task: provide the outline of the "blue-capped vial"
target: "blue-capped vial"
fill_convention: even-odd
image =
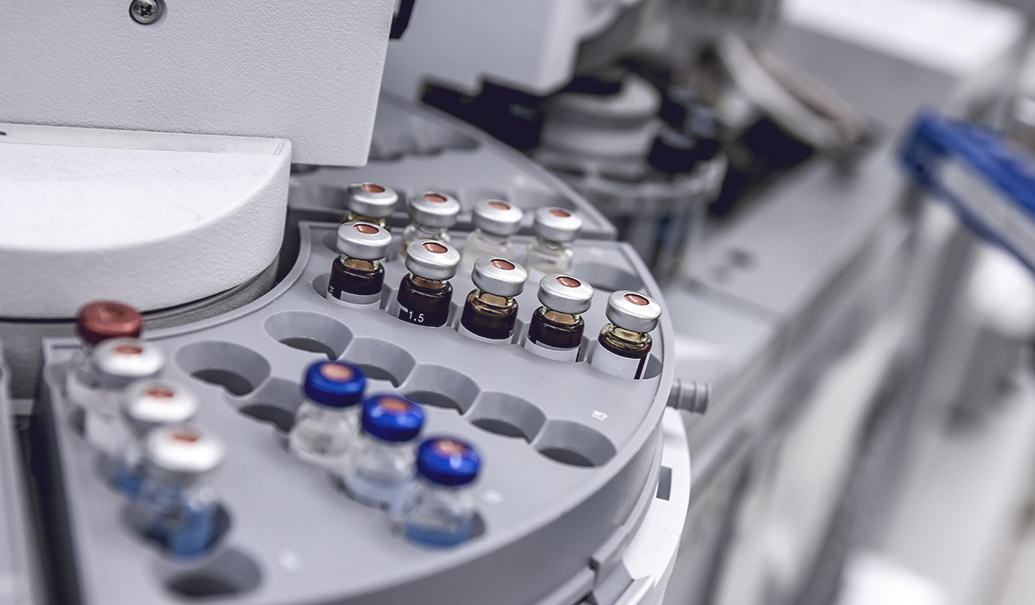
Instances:
[[[473,499],[469,488],[477,477],[481,466],[481,457],[475,448],[466,442],[450,437],[434,437],[424,441],[417,450],[417,479],[414,483],[413,494],[403,521],[405,536],[411,541],[430,546],[445,547],[460,544],[469,538],[475,511]]]
[[[292,451],[305,457],[320,459],[336,459],[346,454],[358,433],[360,404],[366,384],[366,377],[359,367],[339,361],[320,361],[310,365],[305,372],[303,388],[305,397],[296,414],[294,426],[289,434],[289,446]]]
[[[405,489],[413,478],[416,454],[414,444],[424,424],[424,413],[419,404],[397,395],[379,395],[367,399],[363,404],[360,437],[350,457],[343,479],[346,490],[353,499],[369,506],[386,508],[392,512],[398,509]]]

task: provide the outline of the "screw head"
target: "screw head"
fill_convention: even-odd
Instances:
[[[129,8],[130,17],[136,22],[145,25],[151,24],[157,21],[163,12],[163,3],[159,0],[133,0]]]

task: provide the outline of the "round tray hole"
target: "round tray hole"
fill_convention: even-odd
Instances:
[[[415,401],[430,406],[454,410],[462,414],[470,408],[479,394],[480,390],[476,383],[469,377],[449,368],[442,366],[427,365],[418,367],[406,382],[402,389],[405,395]]]
[[[294,414],[283,408],[276,405],[261,403],[247,405],[240,408],[241,413],[254,419],[274,426],[279,432],[288,433],[294,425]]]
[[[370,338],[357,338],[347,350],[344,360],[360,367],[369,379],[389,381],[396,388],[407,379],[416,364],[414,358],[406,351],[400,347],[389,342]]]
[[[583,425],[568,421],[549,421],[534,443],[535,449],[548,458],[566,465],[578,467],[595,467],[603,465],[615,455],[616,449],[609,439],[595,430]]]
[[[236,549],[228,548],[203,565],[186,569],[161,569],[165,587],[171,594],[181,599],[190,601],[232,597],[251,592],[260,585],[262,578],[261,570],[251,557]]]
[[[217,548],[230,530],[232,522],[231,516],[226,508],[221,503],[217,503],[214,514],[212,533],[203,553],[197,556],[202,558]],[[148,534],[147,521],[141,517],[139,512],[134,509],[133,503],[127,503],[123,509],[122,517],[125,524],[141,539],[164,552],[166,546]]]
[[[587,281],[596,288],[604,290],[639,290],[645,286],[641,278],[632,273],[613,266],[595,262],[576,263],[573,274]]]
[[[283,433],[289,432],[293,425],[295,414],[303,399],[302,389],[297,383],[279,378],[273,378],[268,381],[257,391],[243,401],[230,399],[230,403],[236,407],[237,411],[253,420],[270,425],[277,431]]]
[[[508,437],[516,437],[531,442],[541,429],[546,420],[545,414],[537,407],[525,400],[509,394],[508,393],[484,393],[478,400],[467,417],[471,423],[479,428],[488,432]]]
[[[337,359],[345,350],[352,338],[352,333],[344,324],[328,316],[317,313],[302,311],[290,311],[276,314],[268,318],[264,324],[264,328],[269,335],[285,346],[326,356],[330,359]]]
[[[176,354],[176,359],[181,368],[195,379],[222,387],[234,396],[244,396],[251,392],[270,375],[270,366],[267,360],[261,355],[243,346],[228,342],[204,341],[183,346]]]

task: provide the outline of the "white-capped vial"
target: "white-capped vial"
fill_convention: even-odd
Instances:
[[[384,229],[388,229],[388,220],[397,205],[399,198],[398,193],[389,187],[374,183],[367,182],[350,185],[346,191],[346,206],[349,212],[343,222],[363,222],[375,224]]]
[[[359,442],[351,453],[343,478],[346,491],[352,498],[368,506],[385,508],[390,511],[398,510],[406,489],[413,478],[416,453],[414,440],[418,437],[424,422],[424,412],[418,404],[398,395],[380,395],[367,399],[363,404]]]
[[[610,322],[602,330],[598,338],[598,346],[591,349],[589,363],[604,372],[618,377],[637,379],[642,377],[652,346],[652,340],[649,334],[657,325],[662,312],[661,306],[651,298],[644,294],[631,291],[618,291],[609,295],[606,312],[606,316]]]
[[[303,387],[305,398],[296,413],[295,422],[289,434],[289,447],[295,453],[314,462],[335,461],[344,456],[357,439],[360,409],[367,378],[359,367],[339,361],[320,361],[312,364],[306,369]]]
[[[453,288],[449,281],[456,273],[460,260],[460,253],[448,244],[432,240],[420,240],[410,243],[404,264],[410,272],[401,281],[397,296],[398,310],[398,317],[406,322],[418,325],[433,327],[445,325],[448,319]]]
[[[89,358],[97,386],[97,393],[83,406],[84,418],[84,436],[88,442],[110,456],[115,456],[129,435],[121,419],[121,403],[128,386],[137,381],[156,377],[164,367],[165,355],[156,345],[136,338],[118,338],[105,341],[93,348]]]
[[[76,332],[82,345],[74,351],[66,375],[64,388],[67,399],[75,405],[84,406],[97,392],[96,378],[89,360],[90,351],[101,342],[115,338],[136,338],[140,336],[142,325],[142,315],[129,305],[113,301],[95,301],[82,306],[77,314]]]
[[[574,253],[570,244],[576,240],[583,226],[582,220],[570,210],[548,207],[536,209],[533,227],[535,237],[528,247],[526,266],[530,269],[534,269],[543,273],[566,273],[571,270]]]
[[[571,275],[559,274],[552,274],[543,277],[540,281],[538,292],[538,299],[542,304],[533,315],[524,345],[525,349],[539,356],[559,361],[576,361],[584,332],[584,319],[580,316],[591,308],[594,290],[589,284]]]
[[[457,200],[448,194],[437,192],[427,192],[408,201],[407,207],[411,222],[404,231],[401,243],[401,253],[404,257],[408,252],[408,246],[413,242],[419,240],[433,240],[449,244],[451,240],[447,230],[455,225],[461,206]]]
[[[515,298],[523,291],[528,275],[523,266],[507,259],[489,256],[485,256],[476,261],[472,274],[472,279],[476,287],[467,297],[460,321],[459,332],[477,339],[492,342],[507,342],[512,337],[517,316],[518,304]]]
[[[462,254],[462,268],[466,271],[471,271],[476,260],[484,256],[496,256],[506,258],[514,258],[511,236],[519,230],[524,213],[521,209],[506,202],[498,200],[488,200],[477,204],[472,212],[472,219],[475,229],[466,239]]]
[[[143,380],[132,384],[126,391],[122,407],[122,416],[131,433],[112,463],[112,481],[117,490],[133,498],[139,493],[144,476],[144,440],[151,431],[161,427],[183,424],[191,420],[197,412],[198,400],[189,390],[168,381],[154,380]]]
[[[349,222],[338,226],[336,248],[340,255],[333,261],[328,283],[327,298],[333,301],[355,306],[379,306],[384,278],[382,262],[387,256],[391,246],[392,238],[386,229],[369,222]]]
[[[437,547],[448,547],[462,543],[470,537],[475,511],[470,489],[480,470],[482,459],[473,446],[461,440],[449,437],[435,437],[425,440],[417,450],[417,476],[403,521],[404,532],[407,539],[420,544]]]
[[[144,443],[144,453],[147,469],[144,481],[130,508],[130,522],[147,537],[163,546],[167,553],[175,557],[195,557],[203,554],[214,545],[218,505],[214,493],[203,480],[222,463],[225,453],[224,444],[214,435],[195,426],[177,425],[158,428],[148,433]]]

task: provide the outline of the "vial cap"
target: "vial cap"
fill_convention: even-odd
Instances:
[[[456,273],[461,257],[460,253],[451,245],[434,240],[417,240],[408,245],[406,250],[405,267],[415,275],[428,279],[443,281],[452,278]]]
[[[134,338],[139,337],[142,327],[142,316],[137,310],[123,303],[105,300],[92,302],[81,307],[78,313],[76,330],[79,337],[87,344],[94,345],[111,338]]]
[[[498,200],[488,200],[477,204],[473,210],[472,219],[474,226],[487,233],[501,237],[513,235],[520,229],[522,219],[524,215],[522,210],[506,202]]]
[[[158,428],[149,433],[145,443],[146,457],[149,463],[158,470],[184,477],[197,477],[208,473],[217,468],[224,458],[225,450],[223,443],[212,433],[191,425],[175,425]]]
[[[573,242],[578,237],[583,225],[582,219],[572,212],[563,208],[545,207],[536,210],[533,226],[534,233],[544,240],[563,243]]]
[[[155,345],[137,338],[117,338],[103,341],[90,351],[90,361],[96,372],[98,381],[101,386],[109,388],[117,388],[124,387],[137,380],[154,377],[164,368],[165,354]]]
[[[386,186],[368,182],[349,185],[346,192],[346,206],[350,212],[362,216],[374,218],[387,218],[392,214],[399,198],[397,192]]]
[[[366,384],[366,378],[364,373],[359,367],[339,361],[320,361],[312,364],[305,371],[303,391],[309,399],[321,405],[336,408],[345,408],[361,402]]]
[[[481,290],[497,296],[512,297],[519,295],[523,290],[528,274],[523,266],[515,262],[498,257],[486,256],[477,259],[473,267],[472,278],[475,285]]]
[[[167,381],[153,380],[143,380],[135,383],[129,387],[124,400],[123,415],[130,423],[139,428],[150,428],[188,422],[196,413],[198,408],[198,400],[191,392],[180,386]]]
[[[352,258],[371,261],[385,259],[388,255],[392,241],[392,237],[388,231],[374,224],[365,222],[348,222],[339,226],[337,232],[337,248],[338,252]]]
[[[655,300],[642,293],[626,290],[613,292],[608,299],[606,317],[618,327],[635,332],[646,333],[655,328],[662,313],[662,308]]]
[[[451,196],[444,193],[430,191],[408,201],[408,210],[410,217],[414,223],[429,227],[448,229],[456,223],[460,208],[459,202]]]
[[[585,313],[591,306],[594,291],[591,285],[584,281],[571,275],[563,274],[552,274],[543,277],[539,282],[538,299],[548,309],[562,313],[579,314]]]
[[[474,447],[463,441],[449,437],[434,437],[426,440],[419,446],[417,456],[417,469],[419,474],[432,483],[447,486],[459,486],[468,484],[476,480],[481,464],[481,457]]]
[[[425,417],[422,408],[417,404],[401,396],[395,395],[379,395],[367,399],[364,403],[361,421],[362,428],[367,433],[381,440],[392,442],[406,442],[415,439],[421,431]]]

